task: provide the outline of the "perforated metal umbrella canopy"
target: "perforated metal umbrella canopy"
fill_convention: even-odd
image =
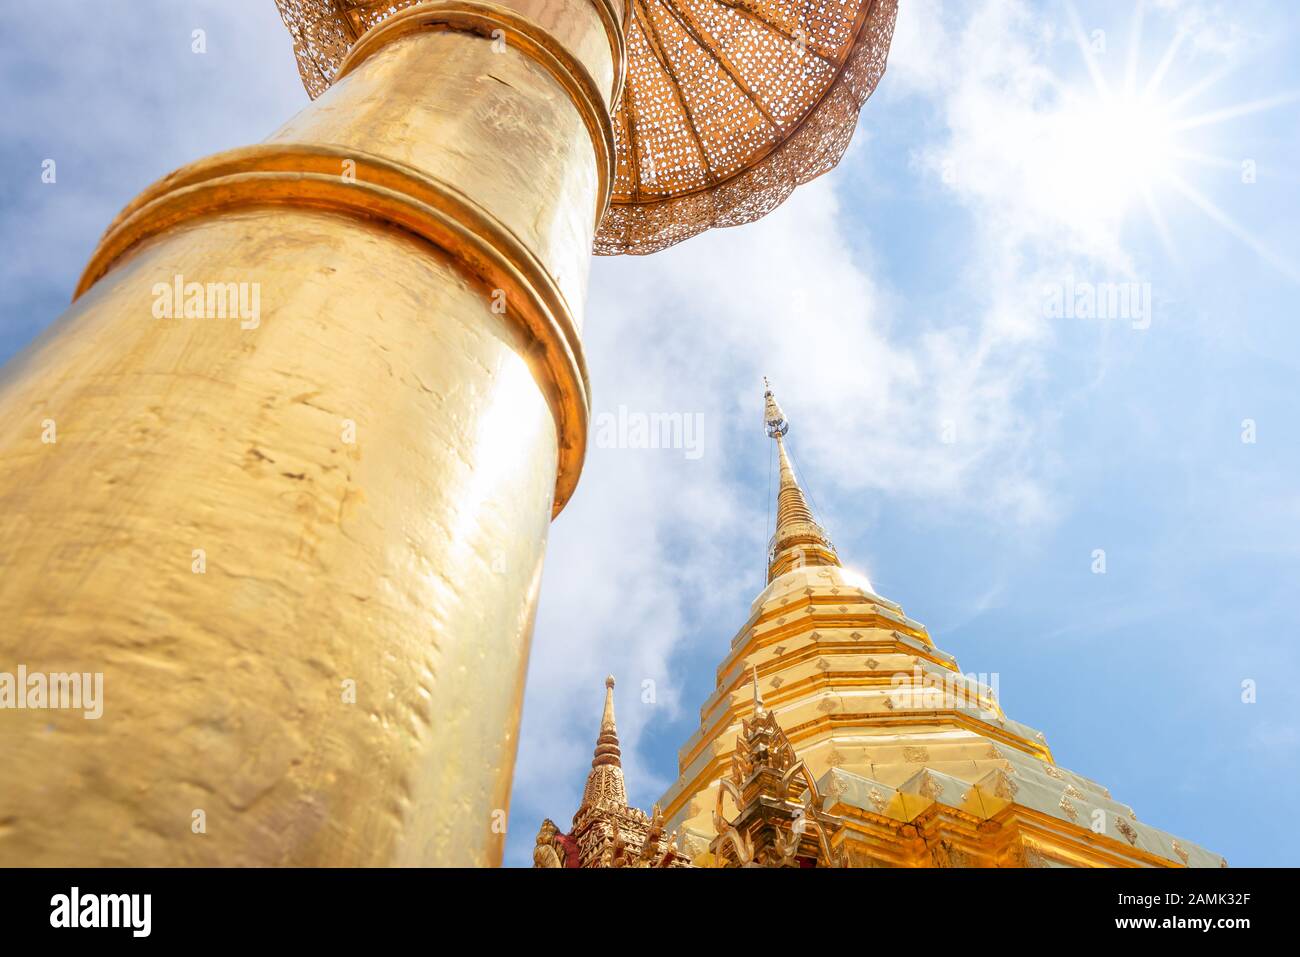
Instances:
[[[847,148],[861,108],[883,75],[897,11],[897,0],[628,0],[626,20],[627,76],[614,120],[616,159],[612,201],[594,240],[596,254],[653,253],[714,227],[735,226],[761,218],[785,200],[796,187],[835,167]],[[311,97],[325,91],[358,33],[419,0],[276,0],[294,40],[300,73]]]

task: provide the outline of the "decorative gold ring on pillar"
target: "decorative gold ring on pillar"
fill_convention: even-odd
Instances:
[[[342,213],[366,220],[379,220],[432,243],[482,281],[489,290],[503,289],[508,304],[507,317],[513,319],[528,341],[523,354],[548,401],[557,429],[558,459],[553,516],[558,514],[575,490],[586,451],[590,390],[578,331],[564,295],[540,261],[508,227],[455,188],[413,168],[363,152],[313,144],[270,144],[247,147],[216,154],[176,171],[145,190],[113,221],[93,254],[77,286],[74,301],[98,281],[132,248],[184,221],[240,208],[284,205]],[[354,177],[344,177],[345,161],[355,162]]]
[[[626,40],[619,16],[613,5],[613,0],[592,0],[597,8],[611,46],[614,68],[614,82],[610,102],[610,113],[615,112],[621,100],[626,76]]]
[[[493,40],[495,31],[500,31],[553,76],[570,97],[587,126],[596,155],[600,179],[595,224],[598,229],[611,198],[615,166],[615,141],[610,109],[606,109],[599,87],[583,63],[572,55],[557,38],[531,20],[503,7],[485,0],[434,0],[403,10],[375,25],[358,39],[342,62],[332,82],[337,83],[385,44],[420,31],[449,29],[474,33]]]

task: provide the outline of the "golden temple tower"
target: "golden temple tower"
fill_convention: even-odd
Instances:
[[[650,815],[628,804],[614,713],[614,677],[606,678],[606,697],[592,764],[583,792],[581,803],[573,817],[571,832],[563,835],[550,819],[544,821],[538,836],[534,857],[535,867],[576,868],[650,868],[691,866],[677,845],[676,834],[665,835],[663,817],[657,805]]]
[[[1115,800],[1107,788],[1056,764],[1043,733],[1007,717],[996,698],[996,677],[963,674],[952,656],[937,648],[925,628],[876,591],[866,577],[845,567],[824,528],[815,521],[784,444],[790,425],[769,387],[765,390],[764,426],[780,461],[776,527],[769,545],[767,582],[717,670],[716,689],[700,709],[700,726],[679,751],[679,775],[658,803],[677,852],[697,866],[827,867],[1221,867],[1225,859],[1138,820],[1133,809]]]
[[[861,107],[882,75],[897,8],[888,0],[277,0],[311,103],[262,143],[201,159],[153,184],[109,225],[63,317],[6,368],[0,387],[0,658],[38,674],[101,673],[106,701],[101,721],[65,711],[12,711],[0,725],[0,761],[21,770],[0,789],[0,865],[374,865],[499,863],[504,839],[527,656],[549,522],[574,492],[586,450],[589,392],[580,333],[590,253],[650,253],[709,228],[753,221],[841,158]]]
[[[962,673],[953,657],[937,648],[924,626],[906,616],[897,604],[879,595],[865,576],[844,567],[826,531],[814,520],[784,443],[790,425],[769,387],[765,392],[764,430],[776,442],[780,468],[776,529],[769,545],[767,587],[758,595],[717,671],[717,688],[701,708],[701,726],[679,751],[679,777],[660,800],[669,827],[681,831],[697,863],[720,863],[708,848],[735,823],[734,758],[746,724],[769,713],[816,784],[817,808],[838,822],[833,844],[847,866],[1097,867],[1114,866],[1227,866],[1220,856],[1144,823],[1102,785],[1056,765],[1043,733],[1007,717],[996,699],[996,680]]]

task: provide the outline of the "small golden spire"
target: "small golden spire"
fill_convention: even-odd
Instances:
[[[769,544],[769,582],[793,568],[811,565],[841,565],[824,528],[816,523],[797,479],[783,439],[789,430],[789,422],[779,405],[765,376],[765,432],[777,442],[780,471],[780,480],[777,498],[776,532]]]
[[[592,763],[584,792],[582,808],[597,804],[627,807],[626,789],[621,764],[621,754],[616,727],[613,696],[615,683],[613,676],[608,676],[605,681],[606,690],[604,707]]]
[[[764,709],[758,679],[757,668],[756,664],[751,666],[752,670],[753,695],[754,703],[754,714],[759,715],[763,713]]]
[[[613,694],[615,683],[613,676],[606,676],[606,694],[600,729],[592,765],[593,769],[601,765],[610,765],[621,768],[621,752],[618,740],[615,718]]]

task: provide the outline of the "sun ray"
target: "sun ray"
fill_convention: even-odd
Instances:
[[[1175,174],[1171,173],[1169,177],[1170,184],[1221,227],[1252,249],[1259,256],[1294,282],[1300,283],[1300,274],[1293,265],[1280,257],[1243,227],[1238,224],[1206,197]]]
[[[1135,8],[1130,35],[1125,71],[1125,79],[1124,88],[1128,96],[1133,96],[1135,91],[1145,5],[1143,0],[1138,0]]]
[[[1175,33],[1142,92],[1142,97],[1147,100],[1153,96],[1166,75],[1188,34],[1186,30],[1180,30]]]
[[[1181,131],[1222,122],[1239,117],[1276,108],[1283,105],[1300,100],[1300,90],[1295,90],[1205,113],[1176,123],[1171,127],[1171,131]]]
[[[1176,113],[1181,107],[1218,83],[1235,71],[1235,66],[1229,65],[1205,76],[1166,104],[1167,109],[1172,113]]]
[[[1144,202],[1166,255],[1176,268],[1182,269],[1181,262],[1165,219],[1157,204],[1149,188],[1143,186],[1141,193]]]
[[[1203,166],[1222,169],[1240,170],[1241,166],[1240,160],[1178,148],[1169,151],[1172,157],[1189,161]]]
[[[1082,25],[1076,8],[1073,3],[1068,3],[1067,9],[1073,33],[1089,73],[1098,92],[1104,98],[1109,97],[1109,87],[1084,33]]]

